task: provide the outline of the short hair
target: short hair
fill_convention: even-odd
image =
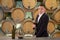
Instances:
[[[43,2],[42,4],[41,2],[40,6],[44,6]]]

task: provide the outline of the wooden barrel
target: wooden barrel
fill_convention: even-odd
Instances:
[[[55,28],[55,22],[51,20],[50,20],[47,27],[48,34],[50,34],[54,32]]]
[[[45,5],[46,9],[51,10],[55,10],[58,6],[58,4],[56,0],[46,0],[45,3]]]
[[[22,0],[23,4],[24,7],[28,9],[31,9],[35,7],[37,3],[37,0],[31,0],[33,1],[29,0]]]
[[[22,29],[23,33],[28,34],[33,34],[34,33],[33,26],[33,22],[30,20],[25,21],[27,20],[25,20],[22,25]]]
[[[17,8],[13,10],[11,15],[12,19],[16,22],[20,22],[24,20],[24,15],[25,17],[24,12],[21,8]]]
[[[33,17],[35,21],[37,17],[37,16],[39,13],[38,9],[34,9],[33,13]]]
[[[38,9],[35,9],[33,12],[33,17],[35,21],[38,14]]]
[[[1,4],[4,8],[8,8],[8,9],[12,8],[15,4],[15,1],[13,0],[1,0]]]
[[[60,9],[56,11],[55,11],[52,17],[59,25],[60,23]]]
[[[9,20],[4,20],[2,23],[2,28],[1,26],[3,33],[12,33],[13,25],[14,25],[13,21]]]
[[[0,22],[2,20],[4,16],[3,13],[4,13],[1,7],[0,9]]]
[[[57,32],[53,34],[53,38],[60,38],[60,32]]]

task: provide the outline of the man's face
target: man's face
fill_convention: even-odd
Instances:
[[[45,11],[44,7],[38,7],[38,13],[41,14],[45,12]]]
[[[42,9],[40,8],[38,8],[38,13],[41,14],[42,13]]]

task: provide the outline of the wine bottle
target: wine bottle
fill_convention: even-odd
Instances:
[[[13,25],[12,34],[12,39],[15,39],[15,27]]]

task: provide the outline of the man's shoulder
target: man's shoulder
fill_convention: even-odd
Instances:
[[[45,13],[44,14],[45,16],[49,16]]]
[[[48,17],[49,18],[47,14],[45,13],[44,12],[44,17]]]

